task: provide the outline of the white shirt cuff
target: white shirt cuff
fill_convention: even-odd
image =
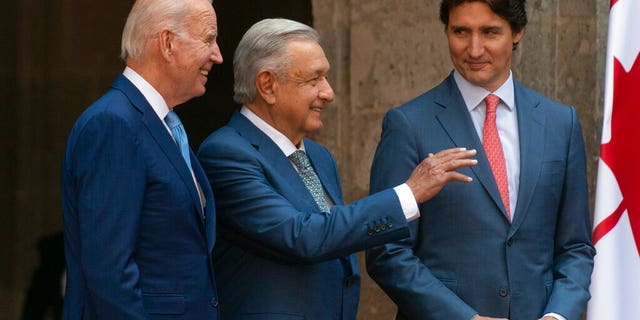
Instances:
[[[545,316],[550,316],[555,318],[559,320],[567,320],[566,318],[558,314],[554,313],[548,313],[543,316],[547,317]]]
[[[399,199],[404,215],[408,222],[410,222],[420,217],[420,213],[418,207],[418,205],[412,192],[409,186],[405,183],[393,188],[397,195]],[[566,320],[565,318],[560,320]]]

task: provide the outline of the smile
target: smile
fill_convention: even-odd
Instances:
[[[473,70],[479,70],[483,68],[483,67],[487,65],[487,63],[483,62],[467,62],[468,66]]]
[[[206,77],[208,76],[208,71],[206,70],[200,70],[200,74]]]

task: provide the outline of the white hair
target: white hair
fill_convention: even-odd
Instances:
[[[234,100],[238,103],[245,104],[254,100],[258,94],[254,83],[256,75],[262,70],[270,70],[280,77],[288,69],[290,61],[286,56],[286,48],[289,40],[308,40],[319,42],[320,38],[317,32],[312,28],[304,24],[288,19],[278,18],[274,19],[264,19],[253,25],[243,36],[235,52],[233,64],[234,72]]]
[[[128,57],[136,58],[140,58],[144,55],[149,43],[157,33],[166,28],[179,36],[184,36],[186,19],[190,8],[190,3],[194,0],[137,0],[134,4],[129,14],[123,30],[121,46],[121,58],[126,61]],[[211,3],[213,0],[201,0]]]

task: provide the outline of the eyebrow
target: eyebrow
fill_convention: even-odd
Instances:
[[[206,37],[207,38],[216,38],[218,36],[218,32],[216,31],[208,31],[208,33],[207,31],[205,35]]]
[[[503,28],[502,26],[490,25],[488,26],[486,26],[480,27],[480,30],[485,31],[491,31],[502,30]]]

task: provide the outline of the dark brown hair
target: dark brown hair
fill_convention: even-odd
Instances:
[[[528,21],[525,9],[525,0],[442,0],[440,7],[440,19],[445,26],[445,29],[448,25],[449,17],[451,9],[464,3],[473,2],[482,2],[488,5],[492,11],[504,19],[510,24],[511,30],[514,33],[519,33],[524,28]]]

